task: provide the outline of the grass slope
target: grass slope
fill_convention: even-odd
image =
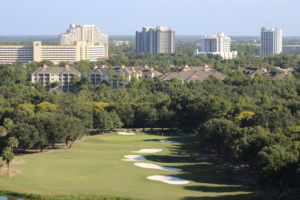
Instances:
[[[49,153],[41,153],[22,156],[17,156],[17,158],[24,160],[27,164],[16,165],[11,167],[24,172],[9,179],[0,179],[0,189],[5,190],[29,193],[58,195],[59,194],[94,195],[99,195],[120,196],[153,200],[173,200],[178,199],[182,200],[199,199],[229,199],[233,200],[244,199],[259,199],[254,193],[254,189],[248,185],[234,180],[231,178],[229,173],[216,164],[196,161],[197,154],[193,151],[192,141],[196,138],[190,137],[164,137],[162,139],[175,140],[177,143],[152,143],[147,140],[160,139],[163,137],[139,132],[136,136],[124,136],[113,133],[103,136],[92,136],[88,137],[82,142],[91,144],[75,143],[71,149],[65,149],[55,150]],[[129,162],[121,161],[124,155],[131,155],[129,154],[145,156],[147,160],[142,162],[146,162],[168,167],[174,167],[183,169],[183,172],[173,172],[154,169],[141,168],[133,165],[134,162]],[[146,177],[151,175],[171,175],[180,178],[190,180],[190,183],[185,185],[171,185],[158,181],[148,180]],[[143,148],[154,148],[163,149],[162,152],[151,154],[134,154],[129,151],[136,151]]]

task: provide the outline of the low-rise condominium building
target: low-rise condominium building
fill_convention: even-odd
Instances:
[[[77,76],[80,77],[81,73],[73,68],[66,64],[65,67],[49,67],[45,64],[44,63],[43,67],[38,68],[37,70],[31,73],[31,79],[32,83],[40,83],[44,86],[46,90],[50,90],[54,87],[52,87],[52,83],[58,83],[55,87],[61,87],[62,91],[67,91],[74,92],[75,90],[74,86],[70,84],[73,79]]]
[[[156,71],[151,67],[149,67],[146,65],[143,67],[126,67],[122,65],[120,67],[116,67],[109,69],[109,67],[105,65],[101,65],[100,67],[96,66],[95,65],[94,69],[89,72],[85,74],[85,76],[91,78],[92,83],[95,84],[107,83],[108,84],[113,88],[121,88],[125,86],[125,85],[129,83],[132,77],[136,77],[138,79],[142,78],[140,77],[152,79],[155,77],[158,77],[162,75],[161,73]]]
[[[162,75],[161,78],[162,80],[167,81],[171,81],[172,79],[176,79],[182,83],[192,81],[201,81],[209,78],[212,76],[214,76],[219,79],[224,80],[224,79],[226,76],[226,75],[219,72],[215,71],[207,65],[206,65],[203,67],[190,67],[187,65],[186,65],[182,68],[177,68],[179,69],[175,72],[170,72]]]

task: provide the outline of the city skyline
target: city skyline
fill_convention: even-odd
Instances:
[[[69,24],[93,24],[99,28],[103,33],[110,35],[134,35],[136,30],[138,30],[142,27],[150,27],[163,26],[170,27],[176,31],[176,35],[211,35],[220,30],[224,31],[230,36],[260,36],[260,27],[267,27],[282,28],[284,36],[298,36],[300,32],[300,27],[292,25],[292,19],[296,19],[300,14],[296,11],[300,5],[300,1],[296,0],[205,0],[201,1],[193,0],[166,0],[162,1],[158,0],[153,0],[150,5],[147,1],[131,0],[116,0],[112,2],[106,1],[86,0],[83,5],[81,1],[75,0],[71,2],[66,0],[62,1],[54,0],[49,4],[45,4],[45,1],[40,1],[36,0],[26,1],[11,0],[1,2],[1,6],[3,10],[0,15],[5,20],[1,20],[0,24],[2,28],[0,31],[0,36],[33,35],[58,35],[64,31]],[[51,12],[65,14],[63,18],[62,15],[52,15]],[[42,12],[46,6],[47,15]],[[152,14],[155,9],[155,15]],[[147,9],[140,9],[146,7]],[[130,10],[135,12],[128,12]]]

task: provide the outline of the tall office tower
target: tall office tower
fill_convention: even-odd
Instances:
[[[261,29],[261,45],[260,52],[266,56],[276,54],[278,54],[282,52],[282,30],[279,28],[268,28],[264,27],[262,28]]]
[[[144,27],[143,26],[142,31],[136,31],[136,52],[138,53],[142,52],[161,53],[174,53],[175,51],[175,32],[174,30],[167,27],[157,26],[159,27]]]
[[[90,45],[92,46],[102,44],[108,44],[108,35],[104,34],[102,34],[100,30],[94,25],[88,25],[78,24],[80,25],[71,24],[67,32],[59,35],[59,45],[72,45],[75,43],[73,42],[81,41],[85,41],[88,46]]]
[[[194,55],[202,54],[205,56],[211,55],[215,55],[217,54],[221,56],[225,59],[231,59],[236,57],[238,52],[234,51],[231,52],[230,46],[231,40],[231,38],[224,35],[226,34],[222,33],[224,32],[218,31],[217,35],[215,35],[204,37],[202,38],[201,47],[201,51],[200,53],[197,49],[194,53]]]

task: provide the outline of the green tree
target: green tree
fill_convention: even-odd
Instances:
[[[138,108],[138,109],[136,113],[136,121],[137,121],[136,123],[143,128],[143,131],[145,131],[145,127],[147,126],[147,119],[150,109],[149,107],[142,107]]]
[[[13,128],[14,125],[12,119],[8,118],[5,118],[4,120],[4,124],[3,122],[5,128],[9,131]]]
[[[19,104],[17,107],[18,110],[22,111],[26,109],[29,109],[33,111],[35,110],[35,106],[33,104],[27,103],[23,103],[25,104]]]
[[[54,104],[52,104],[48,102],[43,102],[41,103],[36,105],[35,108],[37,112],[39,112],[44,113],[53,111],[57,110],[57,106]]]
[[[127,132],[129,128],[129,125],[132,125],[134,121],[135,114],[133,109],[132,109],[131,105],[119,105],[116,110],[119,116],[122,121],[126,126],[127,128]]]
[[[104,132],[105,129],[109,129],[113,128],[113,120],[112,122],[111,117],[109,113],[105,110],[104,110],[100,112],[99,112],[97,116],[95,117],[94,126],[94,127],[98,129],[102,132]]]
[[[45,122],[44,123],[44,129],[46,133],[47,137],[49,143],[52,144],[52,148],[54,148],[55,144],[55,142],[65,142],[66,140],[66,133],[61,120],[57,119],[56,115],[47,117]]]
[[[29,149],[33,147],[36,142],[38,136],[38,132],[34,126],[28,124],[22,123],[24,124],[17,124],[12,130],[9,134],[10,137],[15,137],[19,142],[19,143],[23,148],[23,154],[25,154],[26,149]]]
[[[232,121],[223,119],[210,119],[198,128],[198,132],[200,137],[201,143],[204,145],[210,144],[217,148],[218,156],[219,158],[220,156],[221,149],[224,149],[228,156],[232,146],[233,146],[233,142],[237,136],[238,128]]]
[[[10,147],[5,147],[2,154],[2,160],[5,161],[6,161],[7,167],[7,174],[9,177],[9,169],[10,163],[14,158],[14,154],[11,149]]]
[[[145,127],[151,127],[151,131],[152,131],[158,119],[158,114],[156,109],[155,108],[145,107],[140,107],[137,111],[136,116],[136,120],[138,124],[143,127],[143,130],[145,130]]]
[[[47,116],[43,114],[39,114],[35,116],[26,120],[27,123],[34,126],[38,132],[38,135],[35,146],[36,145],[39,148],[42,153],[44,149],[48,147],[49,144],[46,131],[45,128],[49,120]]]
[[[281,196],[284,188],[290,187],[294,187],[300,177],[297,177],[297,171],[299,168],[298,162],[296,156],[292,153],[287,151],[284,147],[277,145],[270,147],[266,147],[262,149],[258,156],[259,157],[258,170],[259,173],[258,178],[258,183],[263,186],[268,184],[277,188],[278,190],[278,196]]]
[[[7,146],[11,148],[11,149],[13,153],[13,148],[16,147],[20,146],[19,145],[19,142],[17,138],[13,137],[9,137],[7,141]]]
[[[162,131],[163,131],[165,127],[173,128],[174,124],[175,126],[178,120],[178,117],[175,111],[167,109],[167,108],[168,107],[164,106],[158,111],[159,119],[157,120],[159,125],[162,129]]]
[[[120,128],[124,125],[121,120],[119,116],[115,110],[114,110],[110,112],[109,113],[112,123],[112,127],[110,128],[111,130],[115,128]]]
[[[83,123],[78,119],[74,117],[65,116],[63,120],[64,127],[66,135],[65,141],[67,146],[70,141],[71,143],[69,146],[70,149],[75,141],[88,133],[88,131],[85,127]]]

